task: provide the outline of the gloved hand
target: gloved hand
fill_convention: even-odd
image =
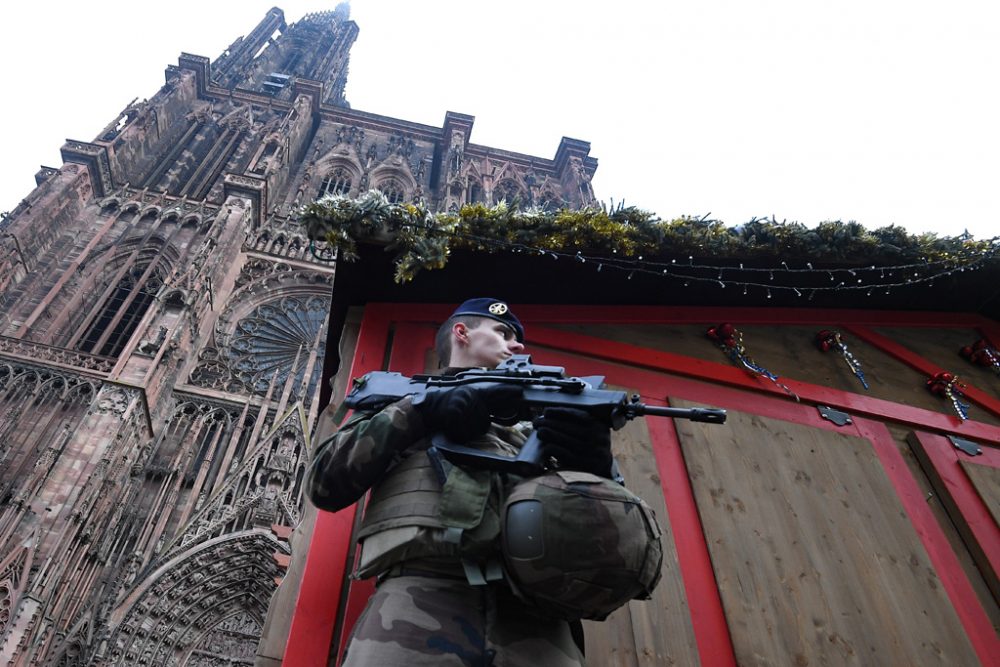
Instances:
[[[612,462],[610,428],[599,420],[580,409],[551,407],[544,409],[543,414],[532,421],[541,444],[541,451],[544,458],[555,457],[560,469],[582,471],[609,478],[611,477]]]
[[[423,400],[414,402],[414,406],[420,413],[429,432],[443,432],[451,440],[462,443],[486,432],[491,422],[491,415],[506,417],[516,412],[518,402],[524,393],[520,386],[498,383],[481,385],[466,385],[426,392],[422,397]]]

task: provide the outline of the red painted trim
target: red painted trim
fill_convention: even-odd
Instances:
[[[354,626],[364,609],[369,599],[375,590],[375,583],[373,579],[368,579],[357,581],[350,579],[347,594],[348,598],[343,613],[343,620],[340,631],[339,638],[333,638],[338,643],[336,656],[335,666],[339,667],[343,657]],[[360,553],[360,547],[355,546],[356,551]]]
[[[935,471],[960,511],[963,520],[971,531],[983,554],[987,559],[995,575],[1000,575],[1000,531],[989,509],[959,463],[963,458],[973,464],[984,465],[995,468],[1000,468],[1000,448],[982,447],[982,454],[972,457],[960,452],[945,437],[926,433],[916,432],[915,434]]]
[[[948,540],[928,505],[918,484],[909,471],[908,467],[888,430],[884,424],[867,420],[857,420],[859,428],[866,438],[872,442],[883,468],[894,486],[908,516],[923,544],[938,576],[982,664],[996,664],[1000,653],[1000,640],[991,623]]]
[[[994,349],[1000,349],[1000,324],[994,322],[990,322],[987,324],[983,324],[978,327],[980,333],[986,340],[989,345]],[[969,341],[970,344],[975,341]]]
[[[736,659],[701,522],[679,441],[672,420],[646,418],[655,456],[676,551],[701,664],[725,667],[736,666]]]
[[[394,342],[389,361],[389,370],[412,376],[425,373],[426,357],[428,350],[433,349],[436,329],[424,324],[409,322],[404,322],[397,325],[394,337]]]
[[[341,592],[341,575],[345,570],[349,544],[344,544],[338,536],[351,533],[356,505],[336,513],[321,511],[317,513],[306,561],[283,659],[284,663],[292,665],[318,666],[327,664],[332,642],[338,602]]]
[[[433,346],[434,330],[425,325],[410,323],[400,323],[396,327],[393,337],[393,343],[389,358],[388,369],[408,375],[424,373],[426,349]],[[350,581],[347,603],[345,607],[337,654],[337,666],[344,653],[353,628],[375,590],[374,578],[358,581]],[[385,318],[386,312],[377,309],[373,316],[379,318]],[[361,373],[357,374],[352,373],[352,377],[356,377]]]
[[[791,401],[783,391],[768,380],[754,376],[731,365],[718,363],[560,330],[547,329],[535,326],[526,330],[528,343],[611,361],[746,389]],[[957,434],[967,438],[989,441],[1000,441],[1000,427],[973,421],[961,421],[957,415],[949,415],[893,402],[782,377],[780,381],[784,383],[806,403],[829,406],[854,414],[889,420],[919,428]],[[533,347],[528,351],[537,356],[539,349]],[[572,373],[577,372],[571,363]]]
[[[318,511],[311,538],[283,659],[284,664],[299,666],[327,666],[334,633],[339,602],[345,591],[341,590],[342,576],[345,572],[357,504],[336,513]],[[356,377],[381,366],[387,342],[390,322],[379,309],[369,312],[366,308],[351,369],[351,376]]]
[[[918,354],[912,351],[890,338],[882,335],[866,327],[853,325],[846,328],[852,333],[874,347],[904,363],[928,377],[947,370],[957,375],[961,375],[961,371],[956,369],[961,358],[956,354],[956,366],[949,369],[942,368],[928,361]],[[968,385],[963,391],[966,396],[982,408],[1000,417],[1000,400],[972,386]]]
[[[542,364],[564,366],[570,372],[583,376],[604,375],[608,384],[625,387],[638,392],[645,402],[662,402],[667,396],[675,396],[711,405],[755,414],[855,436],[863,437],[854,425],[839,427],[821,417],[818,410],[810,406],[797,404],[792,401],[748,392],[740,388],[727,387],[698,380],[666,375],[661,371],[616,365],[592,357],[574,356],[578,352],[549,349],[538,349],[536,360]]]

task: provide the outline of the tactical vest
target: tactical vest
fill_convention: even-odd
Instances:
[[[661,531],[649,506],[617,482],[584,472],[560,471],[525,480],[487,471],[451,466],[444,479],[425,451],[426,442],[419,442],[390,470],[372,492],[358,535],[363,550],[354,576],[359,579],[377,575],[402,563],[418,561],[460,565],[471,585],[505,578],[515,594],[548,614],[572,620],[582,618],[600,620],[632,599],[648,598],[659,581],[662,562]],[[468,444],[507,455],[514,454],[526,438],[518,430],[494,426],[488,434]]]
[[[500,474],[450,466],[443,484],[441,471],[435,468],[425,450],[426,440],[409,449],[409,455],[393,466],[372,491],[358,535],[363,550],[354,576],[361,578],[374,576],[404,561],[449,559],[458,562],[485,564],[499,555],[500,515],[504,494],[504,480]],[[490,432],[468,443],[486,451],[514,455],[526,438],[517,428],[492,426]]]

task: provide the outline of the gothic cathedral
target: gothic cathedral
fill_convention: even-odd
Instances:
[[[448,112],[440,128],[353,110],[344,98],[349,56],[358,28],[343,5],[288,24],[277,7],[214,60],[183,53],[155,96],[127,108],[91,142],[70,141],[62,147],[63,166],[39,171],[35,189],[0,223],[0,665],[253,665],[262,635],[282,632],[272,601],[293,554],[293,530],[312,519],[300,493],[312,430],[317,417],[333,266],[306,238],[295,219],[297,207],[327,193],[351,196],[377,188],[392,202],[422,200],[433,210],[453,210],[467,202],[521,201],[524,205],[577,207],[594,203],[590,182],[597,165],[586,142],[564,138],[552,160],[469,143],[474,117]]]

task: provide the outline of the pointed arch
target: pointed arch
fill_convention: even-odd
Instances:
[[[558,193],[553,186],[545,185],[539,195],[537,202],[538,207],[544,210],[553,211],[567,207],[568,205],[567,201]]]
[[[206,541],[184,551],[160,565],[129,592],[122,603],[112,613],[108,623],[112,629],[107,660],[109,665],[170,665],[177,655],[188,656],[215,630],[234,618],[249,620],[258,627],[262,627],[270,598],[277,588],[276,579],[282,574],[272,554],[290,554],[289,547],[267,530],[253,529]],[[244,632],[244,641],[256,648],[254,632]]]
[[[180,253],[164,236],[155,233],[144,237],[125,239],[116,246],[109,257],[105,254],[100,270],[104,277],[100,280],[102,300],[87,311],[75,327],[78,333],[73,338],[74,346],[81,351],[103,356],[114,357],[121,353],[153,301],[156,294],[180,260]]]
[[[338,165],[332,170],[327,172],[320,184],[319,196],[334,195],[349,196],[352,190],[355,180],[352,173],[342,165]]]
[[[372,171],[371,178],[372,187],[382,192],[391,203],[401,203],[412,199],[417,189],[417,183],[408,169],[389,165],[383,165]]]
[[[298,524],[299,516],[297,504],[303,478],[300,472],[306,466],[309,435],[306,416],[300,402],[277,418],[254,443],[244,437],[243,442],[248,448],[238,452],[225,478],[170,542],[166,544],[163,553],[169,557],[197,543],[211,539],[224,532],[258,523],[263,520],[290,526]]]
[[[355,193],[360,189],[360,185],[364,171],[363,167],[354,155],[340,150],[327,152],[316,164],[313,170],[307,168],[305,180],[310,180],[310,172],[317,174],[312,179],[312,183],[318,182],[316,186],[304,181],[302,188],[305,193],[315,192],[314,198],[327,194],[348,196]]]
[[[465,203],[485,203],[485,190],[481,178],[469,176],[468,185],[466,189]]]
[[[16,614],[17,607],[28,580],[28,575],[32,562],[34,550],[24,543],[15,548],[0,561],[0,637],[4,637],[9,626]]]
[[[516,180],[509,178],[504,178],[495,185],[493,189],[493,202],[498,203],[501,201],[505,201],[510,204],[516,201],[523,201],[525,198],[525,190],[520,186]]]

